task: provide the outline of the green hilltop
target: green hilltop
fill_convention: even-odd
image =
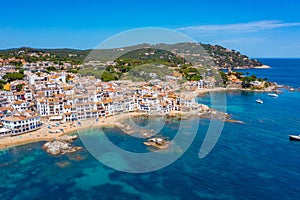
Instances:
[[[56,64],[69,63],[75,66],[81,65],[80,69],[68,69],[69,72],[78,72],[84,76],[94,76],[105,81],[116,80],[127,78],[138,80],[142,77],[143,79],[158,78],[169,76],[175,71],[182,75],[187,80],[199,80],[204,76],[211,73],[208,69],[212,67],[216,69],[233,68],[250,68],[263,65],[258,61],[250,58],[235,50],[231,50],[218,45],[214,45],[193,43],[179,43],[175,44],[157,44],[153,45],[147,44],[140,44],[121,48],[85,50],[71,49],[66,48],[62,49],[37,49],[25,47],[4,50],[0,50],[0,58],[5,59],[10,58],[23,59],[27,62],[47,61],[51,61]],[[145,73],[153,77],[145,77],[145,74],[137,72],[142,70]],[[22,63],[15,63],[16,66],[20,67]],[[49,66],[49,70],[53,70]]]
[[[215,65],[220,68],[235,67],[246,67],[250,68],[263,65],[262,63],[254,59],[248,57],[235,50],[231,50],[218,45],[202,44],[201,45],[190,43],[179,43],[177,44],[159,44],[153,45],[147,44],[143,44],[120,48],[106,49],[94,49],[96,50],[89,49],[85,50],[62,48],[64,49],[38,49],[27,47],[16,48],[12,49],[0,50],[0,58],[4,59],[12,57],[24,59],[28,62],[45,61],[54,61],[55,63],[62,62],[69,62],[72,64],[81,64],[85,62],[98,60],[102,62],[110,61],[114,61],[122,55],[124,59],[124,54],[139,48],[142,54],[145,50],[145,48],[153,48],[159,50],[159,49],[173,52],[175,50],[177,54],[182,54],[185,59],[192,63],[196,60],[194,56],[188,54],[200,54],[201,59],[198,57],[196,62],[202,59],[202,62],[211,65]],[[151,59],[158,61],[163,55],[156,51],[156,54],[151,56]],[[126,54],[129,56],[133,57],[133,54]],[[32,56],[32,54],[39,55],[41,56]]]

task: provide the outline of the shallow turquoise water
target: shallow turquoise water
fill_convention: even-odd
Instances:
[[[0,152],[0,199],[126,199],[300,199],[298,190],[300,183],[300,142],[291,142],[287,139],[289,134],[298,134],[300,130],[300,93],[285,92],[277,98],[268,97],[267,94],[243,93],[232,92],[227,94],[227,112],[232,114],[235,119],[242,120],[245,124],[238,124],[226,123],[221,136],[215,147],[209,155],[201,160],[198,156],[199,150],[209,124],[208,120],[201,119],[197,136],[187,152],[175,162],[163,169],[153,172],[141,174],[132,174],[117,171],[107,167],[99,162],[85,150],[72,154],[55,157],[50,156],[41,149],[43,142],[11,148]],[[144,139],[136,138],[123,134],[117,129],[106,129],[107,136],[117,145],[124,149],[137,152],[146,152],[150,150],[142,144]],[[164,127],[161,134],[172,138],[177,131],[178,121],[170,120]],[[209,104],[211,98],[207,96],[198,100]],[[255,100],[258,96],[264,100],[264,104],[256,104]],[[148,123],[144,119],[138,119],[139,124]],[[77,140],[74,145],[82,145],[81,141]],[[217,97],[223,93],[216,93]],[[97,136],[90,134],[92,138]],[[81,160],[77,160],[79,155]]]

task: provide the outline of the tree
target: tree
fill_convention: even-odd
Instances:
[[[67,69],[66,71],[70,73],[74,73],[74,74],[78,73],[78,69]]]
[[[223,81],[223,85],[224,83],[226,85],[228,81],[228,77],[226,73],[221,70],[219,70],[220,75]]]
[[[46,69],[48,72],[53,71],[57,71],[55,67],[51,66],[47,67]]]
[[[24,78],[24,74],[16,72],[17,73],[9,73],[4,76],[4,80],[5,79],[9,82],[16,80],[22,80]]]
[[[106,82],[114,80],[118,79],[116,78],[118,77],[114,76],[114,74],[107,72],[109,71],[104,71],[102,75],[101,76],[102,81]]]
[[[26,71],[24,69],[20,69],[19,72],[20,73],[24,75],[24,71]]]
[[[3,86],[8,82],[4,81],[6,80],[0,79],[0,89],[3,90]]]
[[[20,84],[16,86],[17,91],[21,91],[23,87],[23,84]]]

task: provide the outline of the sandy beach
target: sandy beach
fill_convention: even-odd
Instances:
[[[74,122],[66,122],[62,124],[59,124],[59,126],[51,127],[51,129],[47,128],[52,124],[56,124],[53,122],[50,123],[45,121],[41,129],[23,134],[15,136],[9,136],[0,138],[0,149],[3,149],[15,146],[41,141],[50,141],[55,140],[64,135],[74,133],[79,130],[86,129],[97,126],[97,127],[106,126],[117,126],[121,125],[120,121],[127,118],[144,115],[144,113],[136,112],[132,112],[128,113],[123,113],[111,116],[99,118],[96,122],[96,118],[84,120],[81,120],[79,125],[78,121]],[[56,129],[59,132],[54,133]],[[53,130],[53,133],[48,132]],[[61,128],[64,131],[60,131]]]

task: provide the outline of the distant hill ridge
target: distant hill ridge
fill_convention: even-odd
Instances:
[[[237,51],[226,48],[219,45],[201,44],[201,46],[190,43],[180,43],[176,44],[159,44],[153,45],[147,44],[143,44],[120,48],[108,49],[95,50],[89,49],[84,50],[76,49],[65,48],[57,49],[46,49],[26,47],[15,48],[0,50],[0,58],[4,59],[11,57],[22,58],[29,62],[42,61],[46,60],[53,61],[63,61],[70,62],[76,64],[81,64],[84,60],[87,61],[91,60],[110,61],[114,60],[121,55],[124,59],[124,54],[132,50],[141,48],[141,52],[145,53],[143,48],[149,47],[153,48],[158,49],[168,50],[173,52],[175,48],[178,54],[182,54],[186,60],[193,62],[193,58],[190,54],[190,61],[189,58],[189,54],[193,53],[194,54],[201,53],[205,59],[202,59],[203,63],[209,60],[211,61],[220,68],[226,68],[231,67],[236,68],[238,67],[251,68],[264,65],[262,63],[254,59],[249,58],[248,56],[244,55]],[[161,55],[159,53],[151,57],[157,60]],[[34,54],[42,56],[31,56]],[[130,57],[130,52],[126,54]],[[210,56],[210,59],[206,58]],[[137,54],[136,50],[134,53]],[[118,51],[121,49],[123,51]]]

